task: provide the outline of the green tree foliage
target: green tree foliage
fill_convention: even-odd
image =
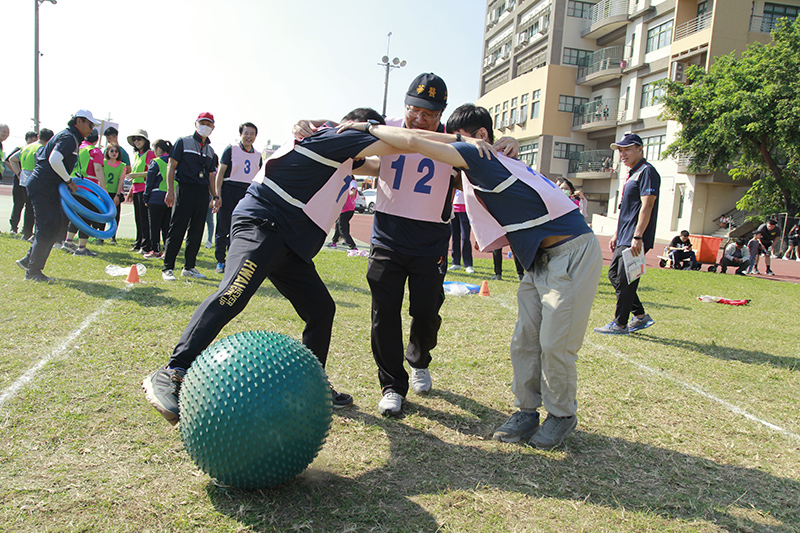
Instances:
[[[800,24],[790,24],[784,19],[778,25],[769,44],[754,43],[738,59],[732,54],[717,58],[708,72],[694,65],[687,69],[687,84],[667,81],[662,118],[678,121],[682,126],[675,141],[667,148],[666,155],[684,154],[692,157],[691,171],[702,169],[728,170],[734,179],[754,180],[754,184],[736,206],[740,209],[757,211],[764,215],[782,211],[797,214],[800,201]]]

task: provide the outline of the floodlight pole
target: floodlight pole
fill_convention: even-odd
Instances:
[[[46,1],[56,5],[57,0],[34,0],[35,7],[34,20],[34,115],[33,119],[34,125],[34,130],[38,135],[40,126],[39,113],[39,59],[40,55],[39,46],[39,6]]]
[[[382,62],[377,64],[385,68],[385,83],[383,101],[382,115],[386,117],[386,113],[388,90],[389,74],[392,69],[404,67],[407,62],[396,57],[389,61],[389,46],[392,33],[390,31],[387,36],[387,48],[386,55],[382,57]]]

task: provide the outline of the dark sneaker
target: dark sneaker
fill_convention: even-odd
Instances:
[[[405,400],[405,398],[398,393],[390,390],[384,394],[378,405],[378,410],[381,415],[388,416],[398,416],[402,414],[402,405]]]
[[[76,252],[78,248],[75,244],[69,241],[64,241],[61,246],[60,249],[67,252],[72,253]]]
[[[646,313],[642,318],[632,317],[632,318],[628,325],[628,331],[632,333],[640,330],[648,328],[654,324],[654,320]]]
[[[511,443],[515,443],[523,440],[527,441],[536,433],[539,428],[540,417],[538,412],[527,412],[517,411],[502,425],[496,429],[492,436],[493,440]]]
[[[49,283],[52,282],[52,278],[45,275],[41,272],[35,273],[27,272],[24,279],[30,281]]]
[[[179,420],[179,396],[181,385],[186,373],[184,369],[173,369],[165,367],[158,370],[143,380],[142,385],[147,400],[170,424],[175,425]]]
[[[337,392],[337,391],[331,387],[333,408],[336,409],[341,409],[349,406],[353,404],[353,398],[351,395]]]
[[[24,259],[17,260],[16,263],[21,269],[27,272],[28,266],[29,264],[25,257]]]
[[[557,417],[549,413],[548,416],[542,425],[529,441],[530,445],[539,449],[546,450],[550,450],[560,445],[566,438],[577,426],[577,416],[575,415],[568,417]]]
[[[502,275],[498,274],[494,274],[488,279],[498,281],[502,280]]]
[[[93,257],[97,255],[96,253],[92,251],[85,247],[81,248],[79,248],[72,254],[75,256],[84,256]]]
[[[613,320],[608,324],[599,328],[594,328],[594,331],[598,333],[612,335],[627,335],[629,332],[628,328],[620,326]]]
[[[767,269],[765,273],[766,275],[773,276],[775,275],[773,271],[771,269]]]

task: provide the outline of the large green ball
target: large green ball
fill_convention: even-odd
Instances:
[[[314,459],[326,440],[332,420],[332,393],[323,369],[312,352],[299,342],[284,335],[263,331],[249,331],[226,337],[207,348],[190,367],[181,386],[180,401],[180,427],[182,439],[189,455],[198,467],[223,484],[246,489],[266,488],[288,481],[302,472]]]

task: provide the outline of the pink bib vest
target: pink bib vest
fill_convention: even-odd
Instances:
[[[497,158],[512,175],[493,189],[489,190],[476,187],[467,179],[462,181],[467,211],[478,246],[481,251],[490,251],[508,245],[506,234],[514,231],[518,231],[538,226],[564,215],[578,208],[553,182],[520,161],[498,154]],[[499,194],[516,181],[520,181],[534,190],[541,197],[548,211],[537,218],[510,225],[502,226],[486,209],[477,197],[474,191]]]
[[[256,151],[251,153],[246,151],[238,144],[231,146],[231,169],[230,176],[224,180],[250,184],[258,173],[261,156],[260,152]]]
[[[435,161],[420,154],[401,154],[381,157],[379,178],[377,182],[376,211],[415,220],[448,224],[449,220],[442,220],[442,212],[447,199],[452,171],[452,166]],[[403,118],[387,118],[386,123],[391,126],[402,127]]]

